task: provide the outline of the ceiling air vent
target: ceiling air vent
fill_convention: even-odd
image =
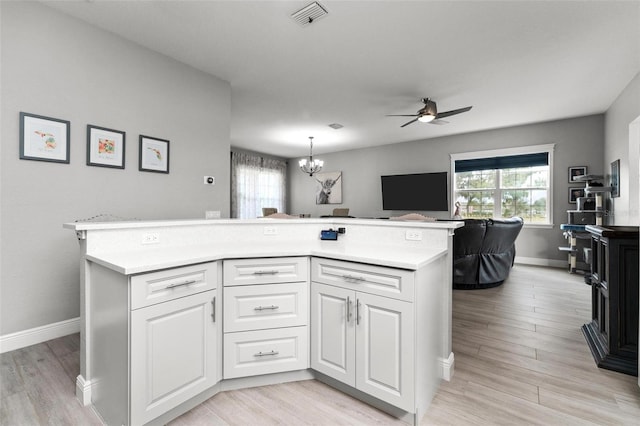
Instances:
[[[314,2],[292,14],[291,16],[299,25],[304,26],[308,25],[312,23],[318,19],[323,17],[328,14],[327,10],[321,5],[317,2]]]

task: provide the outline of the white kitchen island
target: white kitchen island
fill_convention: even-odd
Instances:
[[[453,354],[451,350],[451,269],[452,234],[461,222],[427,222],[328,218],[320,219],[199,220],[65,223],[64,227],[75,231],[81,246],[81,370],[76,383],[78,399],[85,405],[92,404],[107,424],[163,424],[217,393],[229,389],[316,378],[409,422],[417,423],[425,412],[441,381],[453,375]],[[320,230],[346,228],[337,241],[320,241]]]

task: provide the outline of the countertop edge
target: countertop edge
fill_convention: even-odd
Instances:
[[[333,217],[329,218],[272,219],[267,218],[257,219],[209,219],[140,221],[94,222],[69,222],[62,225],[64,229],[69,229],[77,231],[89,231],[106,230],[169,227],[207,226],[226,225],[255,225],[278,224],[290,225],[301,224],[334,224],[347,225],[351,224],[386,227],[414,227],[444,229],[454,229],[464,226],[464,222],[448,220],[436,221],[398,220],[386,219],[365,219]]]
[[[351,253],[335,252],[319,249],[308,249],[272,252],[264,251],[247,252],[243,253],[231,252],[226,253],[221,251],[197,256],[163,256],[163,260],[153,261],[143,260],[127,265],[115,259],[108,254],[98,255],[85,254],[85,259],[124,275],[132,275],[172,268],[227,259],[276,257],[296,257],[311,256],[391,267],[409,270],[417,270],[439,258],[447,254],[447,249],[431,249],[414,261],[403,261],[382,256],[378,257],[360,253],[356,250]]]

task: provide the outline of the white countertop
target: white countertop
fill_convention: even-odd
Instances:
[[[298,244],[294,242],[281,242],[269,244],[226,244],[222,247],[215,245],[199,245],[170,248],[154,248],[125,252],[102,253],[98,255],[87,254],[86,259],[123,274],[128,275],[175,267],[224,259],[293,256],[316,256],[406,269],[415,270],[446,254],[447,249],[382,245],[359,245],[351,243],[347,244],[339,241],[317,241],[312,243]]]

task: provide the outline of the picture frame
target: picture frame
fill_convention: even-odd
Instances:
[[[611,195],[612,198],[616,198],[620,196],[620,159],[611,162],[611,175],[610,179]]]
[[[574,187],[570,187],[569,190],[569,198],[568,202],[571,204],[576,204],[577,202],[577,198],[580,197],[585,197],[585,190],[584,188]]]
[[[328,204],[342,204],[342,171],[337,172],[328,172],[316,173],[314,176],[316,182],[315,196],[317,205]]]
[[[126,134],[125,132],[92,125],[87,125],[87,166],[93,166],[123,169],[125,168],[125,154]]]
[[[170,141],[144,135],[139,135],[139,171],[162,173],[169,174],[169,149]]]
[[[568,182],[570,183],[574,183],[576,182],[575,178],[579,176],[583,176],[587,175],[587,167],[585,166],[575,166],[573,167],[569,167],[568,170]]]
[[[19,159],[63,163],[70,164],[70,121],[23,112],[20,112]]]

